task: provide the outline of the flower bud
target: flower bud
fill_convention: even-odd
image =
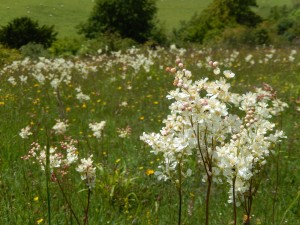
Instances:
[[[170,71],[172,73],[176,73],[176,68],[171,68]]]
[[[217,61],[213,62],[212,66],[213,65],[215,67],[217,67],[219,63]]]

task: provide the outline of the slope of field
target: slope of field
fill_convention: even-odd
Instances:
[[[0,7],[0,26],[4,25],[9,21],[16,17],[24,16],[28,16],[40,22],[40,24],[55,25],[56,29],[59,33],[60,37],[76,35],[76,26],[86,20],[94,4],[95,0],[53,0],[49,1],[45,0],[1,0]],[[157,0],[158,9],[158,17],[161,23],[165,26],[166,30],[170,31],[175,27],[177,27],[182,20],[187,20],[197,12],[199,12],[205,8],[212,0],[203,1],[205,0]],[[259,0],[258,3],[263,11],[267,11],[266,8],[274,5],[287,4],[291,1],[281,0]]]

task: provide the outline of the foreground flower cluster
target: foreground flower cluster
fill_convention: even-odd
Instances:
[[[256,88],[254,92],[248,92],[244,94],[230,92],[230,84],[226,81],[236,76],[233,72],[225,70],[222,77],[218,62],[208,62],[218,80],[210,81],[206,78],[195,81],[191,80],[192,73],[185,69],[181,59],[176,59],[177,66],[166,70],[175,75],[174,84],[176,89],[169,92],[167,98],[175,101],[169,107],[170,113],[164,121],[165,125],[159,133],[143,133],[141,139],[151,147],[153,153],[163,155],[164,160],[161,164],[159,170],[155,172],[159,179],[165,180],[170,179],[179,181],[191,174],[193,170],[190,162],[196,158],[197,164],[203,168],[204,174],[203,181],[207,181],[210,187],[212,182],[219,183],[225,181],[230,185],[229,201],[237,205],[244,201],[248,201],[247,196],[251,196],[256,192],[255,177],[261,172],[274,145],[284,138],[283,132],[278,130],[272,120],[273,116],[276,116],[286,108],[287,104],[279,100],[276,96],[276,92],[268,85],[264,84],[262,88]]]
[[[92,154],[87,158],[79,159],[79,151],[77,147],[78,141],[71,138],[65,137],[64,140],[55,145],[49,145],[41,146],[39,143],[35,142],[32,143],[27,155],[23,156],[22,159],[27,160],[32,159],[40,165],[42,170],[44,171],[48,169],[51,174],[51,178],[54,182],[68,174],[74,164],[75,169],[80,175],[82,180],[85,182],[89,189],[93,188],[95,186],[96,174],[96,169],[93,165]],[[52,129],[55,135],[61,135],[65,134],[69,125],[65,122],[58,119]],[[95,138],[100,138],[106,122],[104,121],[98,123],[94,122],[89,125],[94,134]],[[23,139],[28,139],[28,136],[32,135],[32,132],[30,126],[27,126],[21,130],[19,134]]]

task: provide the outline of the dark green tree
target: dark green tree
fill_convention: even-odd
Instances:
[[[157,11],[156,2],[155,0],[97,0],[93,10],[87,22],[87,23],[80,25],[79,32],[83,34],[88,38],[96,38],[100,34],[115,33],[119,34],[123,38],[130,38],[136,41],[141,43],[147,41],[155,31],[156,27],[155,20],[155,16]]]
[[[52,42],[56,40],[56,36],[57,34],[54,30],[54,26],[45,26],[47,25],[39,26],[38,21],[34,21],[28,17],[21,17],[14,19],[5,26],[2,26],[0,30],[0,43],[10,48],[15,48],[17,49],[26,44],[31,43],[41,44],[46,48],[51,46]]]
[[[221,33],[227,27],[233,27],[238,25],[242,25],[250,27],[254,27],[263,20],[263,19],[252,11],[252,7],[257,7],[256,0],[214,0],[209,6],[198,15],[193,16],[190,21],[183,23],[179,29],[174,32],[176,36],[186,41],[197,42],[203,43],[203,40],[213,35],[210,34],[216,34]]]
[[[228,17],[232,17],[232,18],[236,23],[252,27],[256,26],[258,23],[262,21],[261,17],[259,16],[251,10],[251,7],[258,7],[256,0],[217,0],[216,3],[216,7],[222,7],[224,11],[228,11]]]

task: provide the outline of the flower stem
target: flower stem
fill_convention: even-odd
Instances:
[[[48,224],[51,225],[51,205],[50,190],[49,186],[50,174],[50,144],[48,132],[47,127],[46,130],[46,136],[47,140],[46,151],[46,163],[45,168],[46,182],[47,200],[47,204],[48,220]]]
[[[78,225],[80,225],[80,222],[78,218],[73,210],[71,205],[64,191],[58,178],[57,177],[57,182],[60,189],[62,193],[63,197],[65,200],[67,204],[69,209],[70,209],[71,213],[74,217]]]
[[[232,184],[233,186],[233,190],[232,188],[233,194],[232,192],[233,196],[233,211],[234,221],[234,225],[238,224],[237,223],[237,214],[236,203],[235,190],[235,186],[236,176],[234,176]]]
[[[206,216],[205,225],[208,225],[209,223],[209,208],[210,200],[210,196],[212,181],[212,177],[210,174],[208,177],[208,182],[206,196],[206,214],[205,214]]]
[[[181,160],[179,163],[178,169],[179,177],[179,181],[177,186],[179,199],[178,217],[178,225],[181,225],[181,221],[182,207],[182,175]]]
[[[89,187],[88,192],[88,198],[87,205],[85,210],[84,225],[87,225],[88,223],[88,213],[90,205],[91,190]]]

